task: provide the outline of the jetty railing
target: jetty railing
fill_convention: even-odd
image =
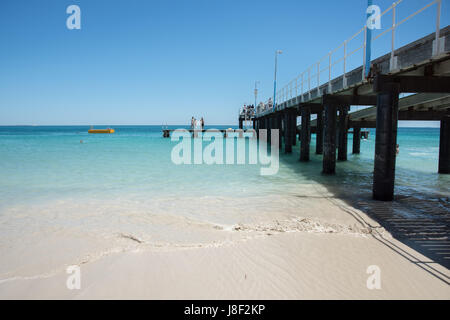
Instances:
[[[317,96],[321,96],[320,88],[324,83],[328,82],[328,92],[331,92],[332,78],[333,69],[339,64],[343,64],[342,74],[343,80],[343,87],[347,89],[347,78],[349,59],[362,49],[363,54],[362,67],[363,69],[361,82],[367,81],[366,76],[366,60],[367,36],[368,28],[367,23],[361,29],[338,46],[309,67],[286,85],[277,91],[277,106],[273,106],[274,110],[279,105],[296,98],[295,103],[304,102],[304,95],[307,94],[309,100],[313,91],[317,89]],[[417,10],[400,21],[397,22],[399,6],[402,3],[409,2],[406,0],[398,0],[377,16],[373,18],[380,19],[388,13],[392,11],[392,21],[389,28],[388,28],[372,38],[373,43],[387,34],[391,33],[390,54],[390,71],[395,70],[397,66],[395,54],[396,30],[407,21],[412,19],[422,13],[426,10],[436,5],[436,26],[435,47],[433,50],[437,55],[441,51],[439,37],[440,39],[440,23],[442,0],[434,0]],[[363,35],[362,43],[357,44],[357,48],[350,51],[349,46],[350,42],[355,41],[359,35]],[[328,75],[326,79],[321,82],[321,74],[328,71]],[[343,49],[343,55],[333,60],[341,49]],[[258,110],[258,114],[269,109],[267,101],[264,110]]]

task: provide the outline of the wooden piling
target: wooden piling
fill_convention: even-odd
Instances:
[[[267,141],[270,146],[271,143],[271,136],[272,122],[272,118],[269,116],[267,116],[266,119],[267,138]]]
[[[377,109],[376,132],[373,189],[373,197],[375,200],[388,201],[392,201],[394,197],[395,169],[396,159],[396,147],[397,139],[398,117],[399,84],[393,83],[385,83],[377,94]]]
[[[282,145],[282,113],[278,113],[276,116],[276,129],[278,129],[279,145],[280,149]]]
[[[296,146],[297,142],[297,110],[294,109],[292,112],[291,119],[291,124],[292,128],[291,132],[292,136],[292,145],[295,146]]]
[[[323,154],[323,110],[317,114],[317,119],[316,124],[317,122],[316,131],[316,154]]]
[[[361,135],[361,128],[359,127],[354,127],[353,130],[353,146],[352,153],[355,154],[360,154]]]
[[[337,117],[336,106],[332,104],[327,104],[329,105],[324,105],[324,135],[323,166],[323,174],[334,174],[336,165],[336,119]]]
[[[450,174],[450,115],[441,119],[440,138],[439,161],[439,174]]]
[[[300,157],[300,161],[309,161],[310,159],[310,133],[311,131],[310,126],[311,114],[310,107],[303,107],[301,110],[301,140]]]
[[[284,112],[284,120],[285,124],[284,129],[284,139],[285,149],[285,153],[292,153],[292,113],[289,109]]]
[[[339,109],[339,134],[338,139],[339,137],[338,146],[338,160],[341,161],[346,161],[347,159],[348,145],[348,115],[349,107],[347,106],[340,106]]]

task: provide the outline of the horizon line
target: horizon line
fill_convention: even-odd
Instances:
[[[120,127],[121,126],[162,126],[160,127],[169,126],[182,126],[189,127],[191,124],[116,124],[112,125],[96,124],[95,125],[89,124],[42,124],[38,125],[22,124],[0,124],[0,127],[56,127],[85,126],[104,126],[109,127],[116,126]],[[438,129],[441,127],[437,126],[398,126],[398,128],[421,128]],[[205,125],[205,127],[220,126],[238,126],[238,124],[214,124],[210,125]],[[367,129],[377,129],[375,128],[364,128]]]

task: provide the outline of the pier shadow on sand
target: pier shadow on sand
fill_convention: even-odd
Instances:
[[[337,162],[336,169],[336,175],[327,176],[321,174],[322,162],[322,156],[314,154],[313,146],[311,146],[311,160],[307,162],[299,162],[299,150],[287,155],[280,150],[280,165],[288,166],[296,173],[309,180],[320,183],[332,194],[334,199],[340,199],[351,207],[362,211],[391,233],[393,237],[407,246],[412,248],[431,260],[424,261],[406,252],[387,239],[378,237],[375,238],[396,252],[446,283],[450,285],[450,280],[448,276],[440,272],[433,267],[437,262],[448,269],[450,268],[450,199],[448,193],[436,192],[432,190],[416,190],[414,185],[397,185],[395,191],[395,200],[391,202],[376,201],[372,199],[373,161],[365,159],[361,160],[358,155],[349,155],[347,162]],[[416,183],[420,184],[420,177],[425,178],[444,179],[442,184],[446,185],[447,177],[397,167],[397,171],[404,170],[403,174],[410,172],[419,177]],[[360,222],[364,219],[356,210],[350,210],[344,206],[340,208],[347,212]],[[365,165],[359,165],[362,160]],[[300,193],[297,197],[304,197]],[[367,168],[372,164],[371,170]],[[298,145],[294,149],[300,149]],[[352,167],[357,169],[352,171]]]

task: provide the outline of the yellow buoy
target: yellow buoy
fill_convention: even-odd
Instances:
[[[110,134],[115,132],[115,130],[110,128],[106,128],[108,129],[92,129],[88,130],[88,133],[95,134]]]

